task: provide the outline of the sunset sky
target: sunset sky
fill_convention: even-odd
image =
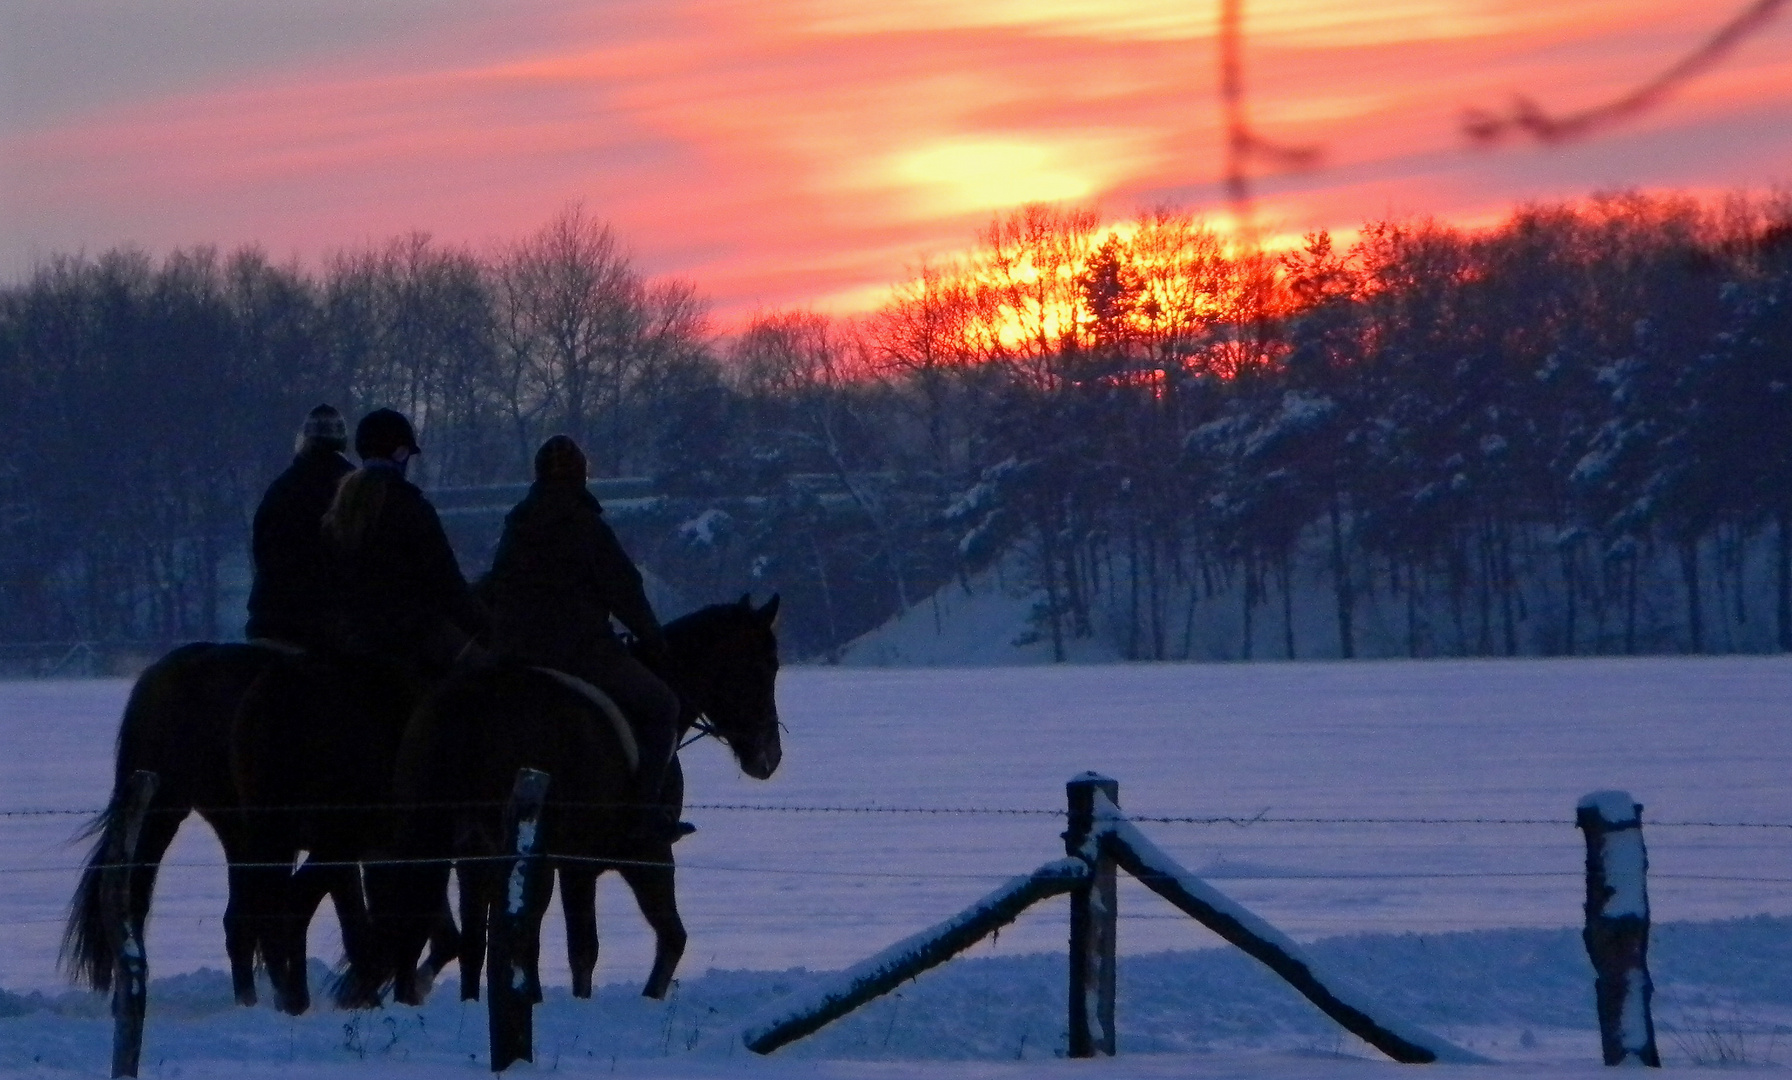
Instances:
[[[45,254],[134,243],[156,252],[187,244],[260,242],[273,256],[307,261],[413,229],[484,248],[533,230],[573,199],[614,224],[644,270],[692,279],[724,320],[761,306],[809,305],[841,312],[871,306],[916,262],[964,248],[993,213],[1036,199],[1090,202],[1114,219],[1165,202],[1221,216],[1221,126],[1215,60],[1215,0],[0,0],[0,278],[15,280]],[[1662,71],[1734,14],[1732,6],[1680,0],[1245,0],[1251,119],[1267,138],[1324,146],[1321,169],[1260,182],[1260,216],[1271,229],[1350,228],[1369,216],[1432,214],[1468,223],[1492,219],[1515,203],[1621,187],[1761,190],[1792,179],[1792,12],[1655,111],[1597,138],[1563,147],[1471,148],[1459,130],[1464,108],[1505,105],[1518,92],[1560,111],[1595,105]]]

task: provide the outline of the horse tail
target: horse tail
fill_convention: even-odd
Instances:
[[[103,992],[112,989],[114,958],[104,917],[103,892],[105,885],[104,865],[107,855],[125,827],[122,792],[115,792],[108,807],[83,828],[76,838],[96,837],[84,867],[72,901],[62,940],[59,960],[61,968],[76,984]]]
[[[132,689],[122,716],[115,749],[115,784],[107,807],[79,830],[71,842],[94,838],[71,903],[58,957],[61,969],[76,983],[102,992],[111,989],[114,963],[103,903],[107,854],[116,844],[122,847],[122,833],[126,826],[125,794],[128,777],[139,767],[154,767],[147,756],[146,743],[153,744],[181,671],[216,646],[201,642],[179,647],[145,670]]]

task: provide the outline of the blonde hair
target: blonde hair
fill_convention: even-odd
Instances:
[[[377,521],[383,509],[388,483],[387,478],[378,474],[381,470],[360,467],[344,475],[339,482],[330,506],[323,519],[322,526],[326,539],[341,552],[353,552],[359,549],[372,525]]]

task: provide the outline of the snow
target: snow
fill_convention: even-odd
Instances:
[[[1596,791],[1583,797],[1577,805],[1577,812],[1592,810],[1605,825],[1599,840],[1605,885],[1610,889],[1601,913],[1610,919],[1631,916],[1647,919],[1649,914],[1646,888],[1647,856],[1639,819],[1640,807],[1627,791]]]
[[[1446,1040],[1408,1020],[1342,975],[1327,970],[1291,939],[1207,883],[1186,871],[1129,821],[1099,792],[1096,797],[1098,831],[1110,833],[1136,856],[1146,871],[1174,882],[1184,892],[1305,968],[1308,974],[1344,1005],[1365,1015],[1408,1044],[1430,1051],[1437,1062],[1484,1063],[1485,1059]]]
[[[720,508],[710,508],[680,524],[675,531],[683,542],[691,546],[713,547],[732,526],[733,518]]]
[[[700,744],[684,754],[697,834],[679,845],[681,907],[691,936],[677,991],[665,1004],[639,999],[653,940],[618,881],[606,877],[600,904],[604,987],[591,1003],[551,988],[537,1019],[538,1069],[677,1077],[1293,1077],[1354,1077],[1397,1068],[1348,1037],[1262,968],[1123,876],[1120,891],[1119,1058],[1100,1062],[1054,1061],[1064,1031],[1066,902],[1046,901],[965,955],[765,1060],[739,1047],[740,1026],[814,976],[853,965],[963,909],[1018,872],[1062,855],[1064,780],[1089,768],[1119,779],[1120,804],[1154,845],[1344,976],[1439,1035],[1507,1066],[1431,1066],[1441,1076],[1593,1077],[1601,1073],[1589,965],[1579,940],[1585,851],[1572,819],[1583,792],[1624,788],[1647,804],[1656,1028],[1671,1064],[1741,1055],[1756,1065],[1792,1057],[1792,829],[1673,827],[1663,822],[1792,823],[1791,660],[1768,657],[935,669],[786,669],[780,684],[785,766],[766,783],[741,777],[725,754]],[[427,1009],[298,1017],[232,1008],[219,925],[225,887],[216,844],[202,824],[189,823],[171,849],[147,932],[151,984],[144,1076],[442,1076],[484,1072],[484,1012],[454,1000],[452,973]],[[0,817],[0,988],[0,1076],[104,1075],[111,1026],[103,1002],[56,1006],[55,945],[83,846],[67,843],[81,817]],[[98,807],[106,800],[122,681],[0,683],[0,809]],[[544,980],[566,982],[559,918],[548,919]],[[327,907],[312,933],[312,955],[336,955]],[[703,804],[851,808],[852,813],[703,808]],[[902,808],[1042,811],[1033,813],[895,813]],[[1148,817],[1231,818],[1231,823],[1150,822]],[[1406,824],[1296,819],[1409,819]],[[1543,824],[1465,824],[1469,817]]]
[[[1619,825],[1636,820],[1639,807],[1627,791],[1596,791],[1582,797],[1577,806],[1577,810],[1595,810],[1601,819],[1609,825]]]
[[[1649,913],[1646,892],[1646,856],[1642,834],[1638,828],[1633,827],[1605,833],[1602,842],[1606,884],[1612,891],[1603,908],[1603,915],[1610,918],[1632,916],[1646,919]]]
[[[846,667],[883,666],[947,667],[1053,663],[1051,642],[1027,621],[1031,611],[1044,600],[1043,590],[1022,587],[1022,556],[1012,550],[993,565],[939,589],[936,593],[844,647],[837,662]],[[1117,648],[1105,638],[1067,640],[1065,644],[1067,659],[1076,663],[1112,663],[1121,657]]]
[[[1016,876],[963,911],[836,974],[821,976],[748,1021],[742,1032],[742,1043],[755,1050],[773,1039],[782,1046],[784,1029],[803,1027],[803,1019],[825,1013],[842,1014],[867,1000],[866,988],[882,988],[934,966],[1012,921],[1030,898],[1047,891],[1062,892],[1070,884],[1089,877],[1088,864],[1079,858],[1064,858],[1046,864],[1029,874]],[[1091,1003],[1089,1015],[1097,1015]]]

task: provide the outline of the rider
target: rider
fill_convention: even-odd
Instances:
[[[393,659],[415,676],[429,683],[444,677],[455,663],[485,655],[473,639],[486,628],[486,615],[473,598],[434,508],[405,475],[409,462],[420,452],[410,421],[396,411],[384,408],[368,413],[356,427],[355,446],[362,467],[343,478],[323,524],[333,554],[339,590],[337,630],[338,644],[347,653]]]
[[[672,755],[681,705],[674,691],[626,648],[610,626],[612,614],[635,636],[645,657],[657,664],[666,655],[665,637],[644,591],[642,576],[603,518],[600,502],[587,490],[588,462],[573,438],[557,434],[542,444],[534,458],[534,481],[527,495],[507,516],[487,586],[493,599],[493,646],[496,651],[576,676],[600,688],[615,700],[630,722],[641,754],[631,803],[642,808],[635,831],[646,838],[680,836],[680,826],[659,804]]]
[[[271,640],[308,648],[321,644],[327,631],[330,570],[320,524],[342,477],[354,469],[343,453],[347,446],[347,428],[341,413],[331,405],[320,404],[308,413],[296,443],[294,460],[268,488],[254,516],[252,531],[253,583],[249,594],[246,639]]]

